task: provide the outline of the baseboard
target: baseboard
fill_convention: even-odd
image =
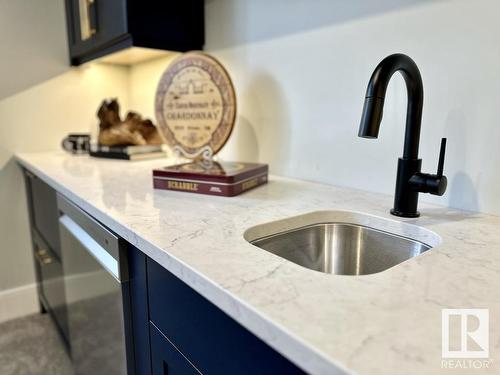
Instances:
[[[34,283],[11,289],[0,291],[0,323],[10,320],[39,312],[39,308],[36,284]]]

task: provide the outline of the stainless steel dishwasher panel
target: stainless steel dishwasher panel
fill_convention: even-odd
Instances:
[[[124,263],[123,257],[125,252],[121,251],[119,239],[94,219],[68,201],[59,205],[62,215],[59,219],[64,278],[68,318],[69,336],[71,355],[76,374],[114,375],[127,373],[126,343],[123,300],[122,287],[126,273],[119,268],[120,261]]]

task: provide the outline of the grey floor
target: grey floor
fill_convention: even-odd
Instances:
[[[54,325],[47,314],[37,314],[6,322],[0,324],[0,375],[71,375],[72,372],[70,360]]]

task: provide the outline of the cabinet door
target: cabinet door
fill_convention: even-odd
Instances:
[[[191,375],[189,374],[197,375],[201,374],[196,368],[192,366],[188,360],[174,347],[166,337],[161,334],[155,326],[152,323],[150,327],[151,347],[152,369],[152,375]]]
[[[59,215],[57,207],[56,194],[55,190],[37,177],[26,171],[25,173],[27,186],[28,198],[30,209],[30,219],[32,224],[54,252],[60,258],[60,250],[58,226],[58,219]]]
[[[34,254],[36,262],[35,266],[40,276],[39,289],[41,298],[45,306],[44,306],[52,316],[66,343],[68,342],[68,327],[64,285],[62,266],[61,262],[47,246],[43,242],[40,238],[34,236]]]
[[[127,29],[127,21],[126,0],[66,0],[66,7],[68,30],[68,36],[70,40],[71,58],[80,57],[99,49],[104,48],[118,39],[122,37],[126,37]]]
[[[148,259],[147,267],[150,319],[155,325],[195,367],[205,374],[271,375],[280,374],[294,374],[301,375],[305,373],[226,314],[152,259]]]

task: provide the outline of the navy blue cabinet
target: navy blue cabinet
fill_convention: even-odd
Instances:
[[[222,311],[153,260],[148,259],[147,265],[148,283],[149,309],[150,319],[154,324],[197,369],[204,374],[274,374],[304,374],[301,370]],[[153,347],[154,343],[152,340],[152,351],[158,350]],[[159,364],[153,363],[153,368]]]
[[[198,50],[203,48],[204,40],[204,0],[185,0],[181,1],[167,0],[162,1],[148,0],[66,0],[66,11],[68,38],[71,65],[78,65],[96,58],[101,57],[128,47],[137,47],[176,51]]]
[[[151,354],[150,347],[149,316],[147,289],[147,278],[146,269],[147,257],[139,250],[129,244],[127,252],[129,265],[129,281],[128,285],[130,289],[130,311],[128,315],[132,321],[131,330],[134,346],[133,352],[135,368],[135,374],[140,375],[151,375]]]
[[[37,289],[41,312],[48,312],[55,323],[64,342],[67,346],[69,334],[66,310],[65,294],[58,227],[58,214],[55,190],[28,171],[24,169],[25,184],[31,233],[34,266],[37,284]]]
[[[151,348],[152,370],[152,375],[200,375],[200,373],[173,345],[152,323],[151,325],[150,331],[151,333]]]
[[[51,249],[35,230],[32,233],[32,240],[37,278],[38,294],[41,305],[45,311],[49,312],[67,347],[69,338],[69,331],[67,317],[65,293],[62,264],[60,259]]]
[[[50,247],[53,252],[60,258],[60,249],[58,225],[59,214],[57,209],[56,194],[55,190],[43,181],[29,172],[25,170],[25,179],[31,226],[40,234],[43,239]]]
[[[99,51],[105,51],[126,37],[126,0],[115,0],[111,1],[101,0],[66,0],[66,11],[67,17],[68,39],[72,64],[77,65],[99,54]]]

